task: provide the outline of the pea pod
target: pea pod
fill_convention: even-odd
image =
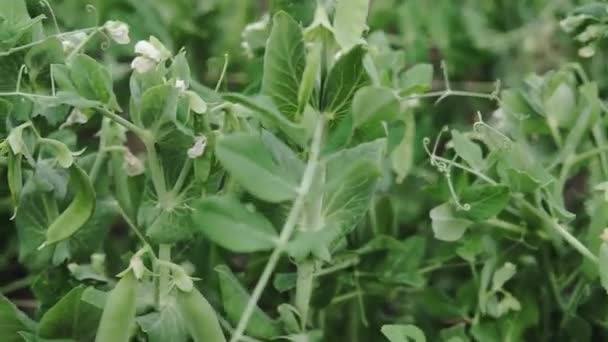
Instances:
[[[176,302],[181,315],[185,322],[191,336],[195,342],[222,342],[226,341],[219,323],[215,312],[213,308],[200,292],[195,288],[188,292],[177,290],[176,298]]]
[[[130,338],[135,321],[136,309],[136,298],[138,283],[133,272],[129,270],[119,281],[109,295],[104,307],[98,330],[96,335],[95,342],[128,342]]]
[[[76,195],[70,204],[50,225],[46,233],[46,240],[43,246],[51,244],[66,239],[75,233],[81,227],[86,223],[93,213],[95,206],[95,193],[92,185],[86,173],[78,165],[74,164],[70,168],[71,172],[70,179],[70,184],[74,185],[77,189]]]
[[[7,172],[8,184],[11,195],[12,202],[15,209],[15,213],[17,207],[23,184],[22,177],[22,167],[21,162],[22,156],[19,154],[13,154],[12,151],[9,151],[8,156],[8,168]]]

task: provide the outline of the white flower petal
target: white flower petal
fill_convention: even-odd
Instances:
[[[139,73],[144,73],[151,70],[156,66],[156,62],[153,60],[146,57],[140,56],[139,56],[135,58],[134,59],[131,64],[131,68],[135,70]]]
[[[185,81],[180,79],[177,79],[175,82],[175,88],[182,92],[186,91],[187,87]]]
[[[119,44],[127,44],[130,42],[129,33],[129,27],[127,24],[120,21],[114,21],[110,20],[105,23],[104,27],[109,36],[116,42]]]
[[[135,53],[139,54],[152,60],[159,62],[163,59],[161,53],[154,45],[147,41],[138,41],[135,46],[135,50],[134,48]]]
[[[203,155],[205,151],[207,143],[207,138],[204,136],[200,136],[195,138],[195,142],[193,146],[192,147],[188,149],[187,154],[189,158],[194,159],[199,157]]]

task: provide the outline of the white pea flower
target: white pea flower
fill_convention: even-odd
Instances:
[[[156,66],[156,62],[146,57],[141,56],[137,56],[132,62],[131,64],[131,68],[135,70],[139,73],[144,73],[151,70]]]
[[[129,27],[125,22],[109,20],[104,24],[104,28],[107,33],[116,43],[124,45],[130,43],[129,32]]]
[[[135,46],[134,51],[138,55],[132,62],[130,67],[140,73],[146,72],[154,68],[159,63],[171,57],[171,53],[158,39],[153,36],[151,36],[148,41],[138,41]]]
[[[194,145],[190,148],[188,149],[187,154],[189,158],[194,159],[195,159],[203,155],[205,151],[207,143],[207,138],[204,136],[199,136],[195,138],[195,140]]]
[[[596,50],[594,45],[588,45],[579,49],[578,52],[579,56],[583,57],[584,58],[589,58],[593,56],[595,54]]]
[[[136,176],[144,173],[144,165],[143,161],[138,158],[134,155],[127,149],[124,154],[123,166],[128,176]]]
[[[83,41],[87,38],[87,35],[83,32],[76,32],[66,36],[61,39],[62,49],[63,47],[64,52],[68,52],[73,50],[75,48]]]
[[[181,92],[185,92],[187,88],[187,86],[184,80],[178,79],[175,82],[175,88],[179,90]]]

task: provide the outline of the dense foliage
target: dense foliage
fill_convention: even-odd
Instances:
[[[97,0],[88,5],[76,0],[0,0],[0,207],[3,223],[0,256],[0,340],[7,341],[262,341],[280,339],[295,341],[596,341],[608,338],[608,150],[604,39],[608,34],[608,4],[569,0],[499,1],[312,0],[234,1]]]

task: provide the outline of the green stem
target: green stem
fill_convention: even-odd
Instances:
[[[164,175],[161,164],[156,151],[156,147],[153,141],[149,139],[145,139],[143,142],[146,147],[148,158],[148,162],[150,170],[150,173],[154,187],[161,205],[163,207],[167,198],[167,190]]]
[[[98,33],[103,29],[98,27],[98,28],[89,33],[86,38],[81,41],[78,46],[75,47],[66,58],[67,61],[71,60],[79,51],[83,49],[88,42]]]
[[[140,139],[144,140],[150,140],[149,132],[137,126],[128,120],[108,109],[104,107],[100,107],[96,109],[98,109],[103,115],[111,120],[136,134]]]
[[[159,277],[158,290],[159,297],[158,301],[161,307],[166,304],[167,295],[169,291],[170,272],[170,268],[164,263],[160,263],[158,266]],[[171,245],[167,244],[160,244],[158,258],[160,261],[170,263],[171,261]]]
[[[502,229],[506,231],[515,233],[524,234],[526,233],[526,229],[518,225],[505,221],[495,218],[493,219],[488,219],[485,223],[494,227]]]
[[[304,331],[306,330],[310,301],[312,294],[314,277],[315,265],[314,260],[306,260],[298,264],[297,269],[296,294],[295,295],[295,306],[298,310],[301,316],[301,326]]]
[[[177,180],[172,190],[174,194],[179,194],[179,193],[182,189],[182,188],[187,176],[189,173],[192,167],[192,160],[191,158],[187,158],[181,170]]]
[[[0,294],[6,295],[7,294],[21,289],[29,286],[35,278],[35,276],[27,276],[27,277],[20,279],[14,281],[8,284],[4,285],[0,287]]]
[[[46,37],[42,39],[26,44],[11,48],[6,51],[0,52],[0,57],[7,56],[11,54],[22,50],[27,49],[40,44],[52,38],[59,38],[67,36],[72,35],[79,32],[87,32],[99,29],[96,27],[91,27],[87,28],[68,32],[61,33],[51,36]]]
[[[521,205],[534,214],[540,218],[545,224],[556,232],[567,242],[582,255],[588,259],[593,263],[597,265],[598,263],[598,258],[585,246],[569,232],[551,217],[541,210],[530,204],[527,200],[520,200]]]
[[[266,286],[285,248],[295,229],[305,202],[305,198],[312,185],[319,161],[319,157],[324,133],[325,119],[321,114],[318,119],[311,144],[309,158],[298,190],[298,194],[294,201],[281,232],[277,245],[271,254],[269,259],[256,285],[236,327],[235,331],[230,340],[232,342],[238,341],[242,336],[260,297]]]

